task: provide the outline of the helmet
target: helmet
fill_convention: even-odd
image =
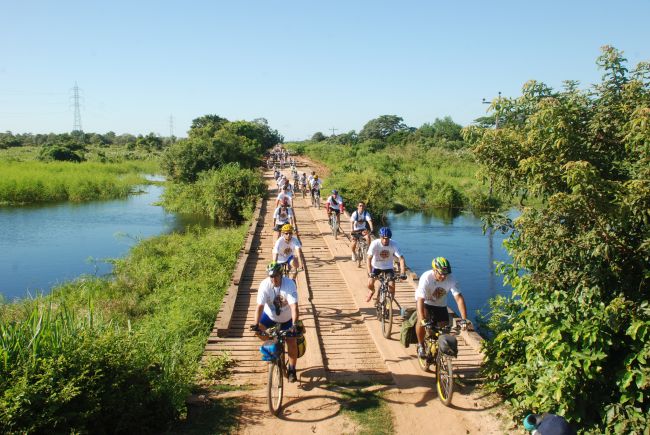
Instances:
[[[338,195],[338,190],[335,189],[330,192],[334,195]]]
[[[438,272],[444,275],[450,274],[452,270],[449,261],[444,257],[437,257],[433,259],[432,264],[432,268]]]
[[[381,229],[380,227],[379,233],[380,237],[384,237],[391,238],[392,236],[392,231],[387,227],[382,227]]]
[[[287,223],[288,224],[284,224],[281,228],[281,232],[284,233],[291,233],[293,232],[293,228],[291,224]]]
[[[314,179],[317,180],[319,179],[319,176],[318,175],[314,175]]]
[[[267,265],[266,269],[268,277],[269,276],[274,276],[282,273],[282,266],[280,263],[276,262],[272,262]]]

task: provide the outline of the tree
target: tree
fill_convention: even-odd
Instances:
[[[504,394],[518,412],[555,411],[597,433],[642,433],[650,424],[650,309],[648,280],[650,276],[650,64],[642,63],[629,75],[621,51],[605,46],[597,63],[604,71],[602,82],[588,91],[579,91],[576,82],[566,82],[562,91],[555,91],[536,81],[525,84],[521,97],[501,100],[499,130],[469,127],[463,135],[475,142],[474,151],[486,174],[493,176],[495,189],[507,194],[521,196],[531,193],[544,199],[543,206],[525,210],[516,221],[507,244],[514,263],[499,266],[513,290],[512,297],[494,300],[488,331],[494,337],[485,343],[485,372],[493,389]]]
[[[395,115],[383,115],[367,122],[359,134],[359,138],[362,140],[373,139],[378,139],[382,140],[392,134],[401,130],[405,130],[409,128],[403,123],[403,118]]]
[[[311,141],[316,142],[321,142],[325,140],[326,138],[326,137],[321,131],[314,133],[311,138]]]
[[[228,120],[217,115],[204,115],[193,120],[188,134],[189,138],[198,137],[213,137],[219,129],[229,122]]]
[[[135,142],[136,147],[141,148],[148,151],[157,150],[161,150],[163,147],[163,140],[153,132],[145,136],[139,135]]]

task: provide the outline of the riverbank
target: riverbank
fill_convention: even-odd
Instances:
[[[51,295],[0,306],[0,323],[7,333],[2,336],[0,376],[0,428],[4,431],[43,431],[55,424],[59,431],[135,431],[147,426],[151,431],[162,430],[185,411],[185,400],[194,383],[199,359],[242,245],[247,225],[226,229],[196,229],[183,234],[171,234],[148,239],[135,246],[126,258],[115,260],[114,280],[83,278],[55,288]]]

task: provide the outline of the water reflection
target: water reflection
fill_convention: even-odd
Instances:
[[[502,285],[502,277],[495,274],[494,261],[511,261],[501,242],[507,237],[499,232],[495,233],[490,230],[483,234],[481,218],[470,213],[437,210],[433,213],[422,213],[406,212],[398,214],[389,214],[388,221],[393,231],[393,237],[398,243],[405,256],[408,265],[419,275],[431,268],[431,260],[437,256],[444,256],[449,259],[466,301],[470,318],[475,319],[475,310],[487,308],[488,299],[499,294],[510,295],[510,288]],[[447,302],[456,309],[455,302],[451,299]]]
[[[83,274],[105,275],[111,271],[111,265],[103,260],[123,256],[138,240],[164,233],[183,231],[190,225],[210,226],[210,221],[196,216],[184,216],[165,212],[162,207],[154,205],[159,199],[163,189],[160,185],[143,186],[143,193],[125,199],[77,204],[67,203],[19,207],[0,207],[0,292],[7,300],[47,291],[58,283],[73,279]]]

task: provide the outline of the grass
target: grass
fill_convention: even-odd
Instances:
[[[341,395],[341,407],[342,413],[348,416],[359,426],[359,434],[371,434],[376,435],[393,433],[393,418],[389,407],[382,397],[382,393],[378,391],[372,391],[360,389],[344,389],[338,391]]]

